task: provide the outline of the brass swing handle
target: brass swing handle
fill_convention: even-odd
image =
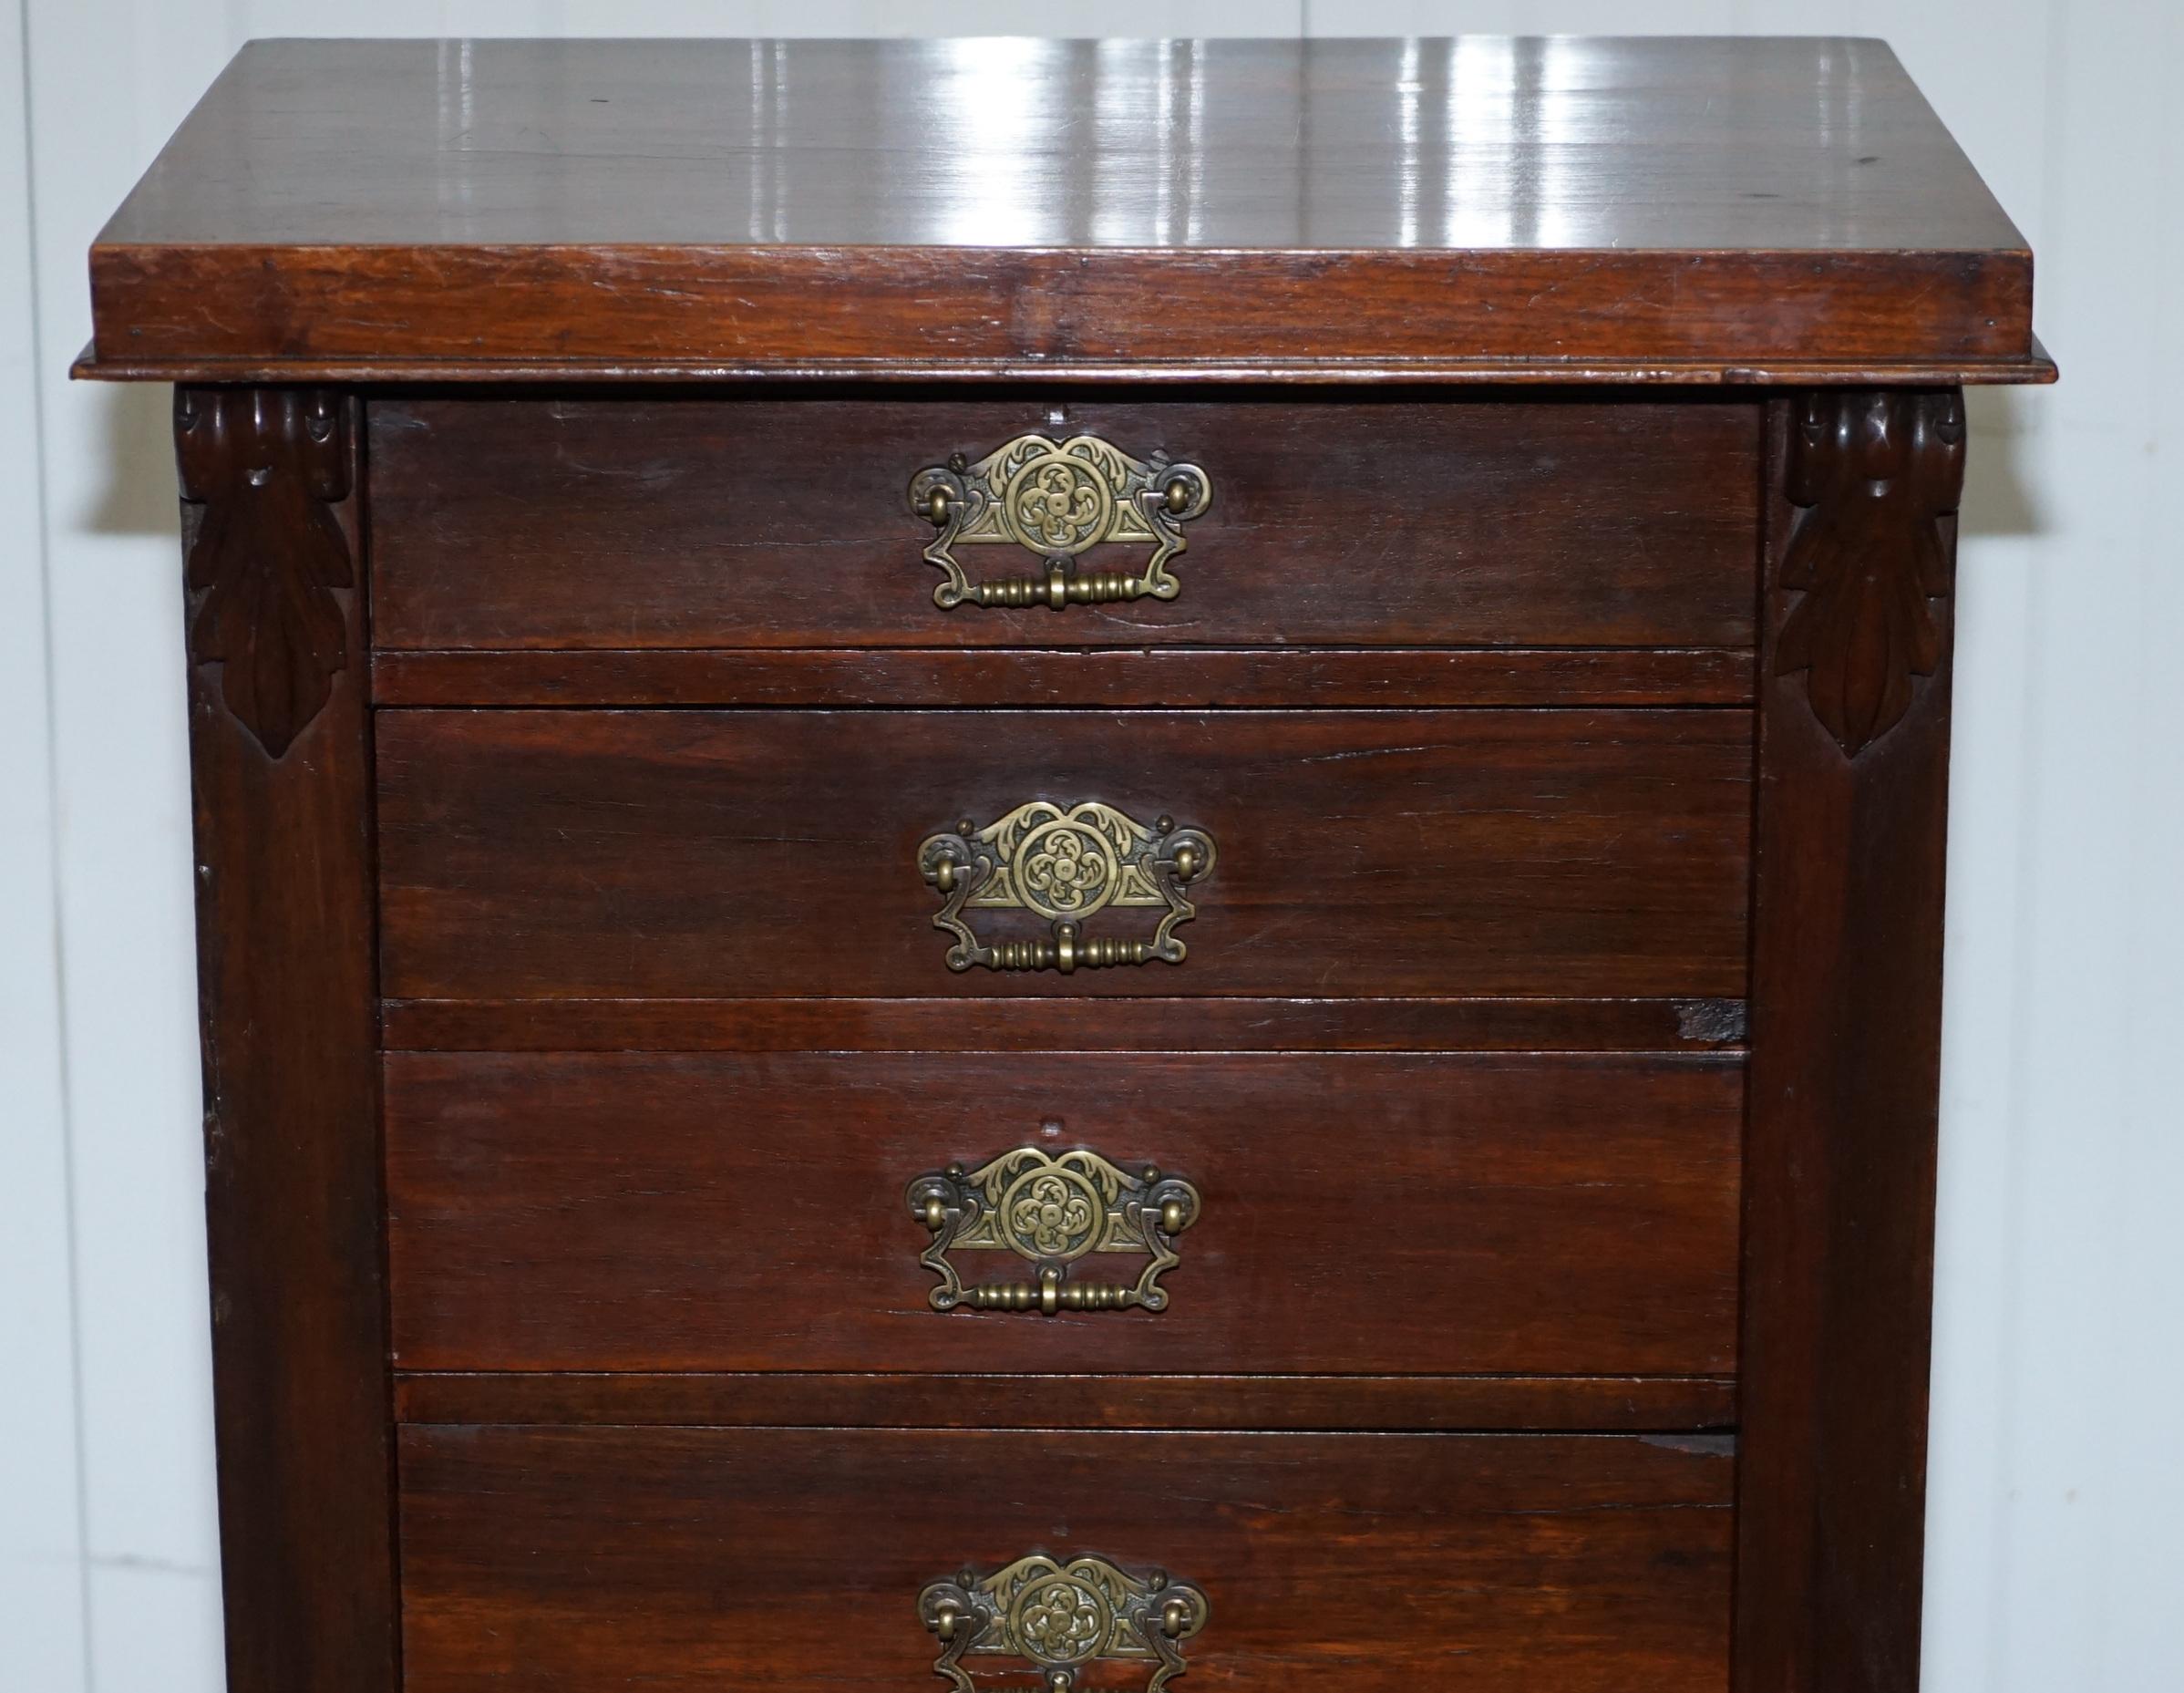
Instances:
[[[917,1177],[905,1192],[906,1206],[932,1236],[919,1261],[940,1278],[928,1296],[933,1309],[1035,1311],[1051,1316],[1065,1311],[1165,1309],[1169,1296],[1159,1278],[1180,1262],[1175,1240],[1198,1219],[1201,1200],[1193,1184],[1149,1164],[1134,1173],[1086,1149],[1053,1155],[1034,1145],[1016,1149],[972,1172],[958,1164]],[[1032,1266],[1033,1280],[966,1285],[950,1254],[960,1252],[1007,1252]],[[1073,1276],[1078,1264],[1092,1255],[1141,1254],[1146,1261],[1135,1283],[1078,1281]]]
[[[1169,461],[1163,453],[1140,461],[1096,436],[1079,435],[1062,441],[1032,432],[1015,439],[974,463],[961,454],[919,471],[909,485],[909,506],[940,532],[922,555],[945,575],[933,598],[943,610],[967,604],[1007,607],[1043,605],[1058,611],[1071,604],[1176,597],[1181,586],[1167,567],[1187,546],[1180,525],[1203,514],[1212,501],[1211,479],[1198,466]],[[954,554],[955,546],[1015,544],[1045,561],[1042,573],[974,583]],[[1078,572],[1074,560],[1094,545],[1143,542],[1153,548],[1143,567],[1134,572]]]
[[[1173,931],[1198,914],[1185,889],[1210,874],[1216,859],[1211,836],[1162,815],[1150,827],[1098,800],[1067,806],[1036,800],[1016,808],[983,831],[968,819],[922,841],[916,857],[921,874],[943,898],[932,925],[955,938],[945,958],[951,970],[1057,971],[1183,962],[1188,948]],[[971,926],[974,913],[1025,910],[1049,922],[1046,935],[984,942]],[[1085,923],[1110,906],[1161,912],[1149,937],[1088,936]]]
[[[953,1644],[968,1624],[973,1624],[974,1614],[971,1609],[943,1596],[931,1607],[928,1627],[943,1646]],[[1164,1600],[1158,1621],[1161,1635],[1171,1640],[1181,1639],[1190,1626],[1195,1610],[1190,1601],[1179,1597]],[[1048,1686],[1066,1687],[1072,1685],[1066,1678],[1057,1681],[1049,1679]]]
[[[1141,1666],[1145,1671],[1144,1693],[1159,1693],[1188,1668],[1180,1647],[1208,1626],[1211,1610],[1204,1591],[1157,1569],[1138,1575],[1104,1557],[1087,1555],[1066,1559],[1034,1553],[982,1577],[971,1567],[926,1586],[918,1597],[919,1618],[943,1647],[933,1671],[947,1679],[953,1693],[975,1693],[977,1685],[963,1660],[1000,1657],[1029,1664],[1044,1693],[1074,1693],[1085,1667],[1099,1662]]]

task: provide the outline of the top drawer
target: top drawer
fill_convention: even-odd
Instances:
[[[1760,423],[1755,403],[1710,397],[1685,400],[1341,398],[1303,402],[1234,392],[1213,402],[1071,396],[967,399],[403,398],[376,401],[369,410],[375,639],[383,649],[1142,645],[1152,644],[1361,645],[1748,646],[1753,634]],[[1165,568],[1175,595],[1045,607],[934,602],[946,568],[924,556],[937,540],[972,583],[1143,579],[1161,529],[1185,544]],[[960,454],[953,539],[912,510],[911,485]],[[1035,439],[989,466],[988,456],[1028,435],[1061,449],[1091,436],[1136,465],[1094,449],[1051,451]]]

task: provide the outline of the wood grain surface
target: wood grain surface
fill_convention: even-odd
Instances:
[[[546,374],[587,364],[846,370],[865,363],[1092,362],[1116,368],[1210,361],[1324,369],[1347,360],[1622,367],[1697,363],[1720,375],[1768,361],[2030,373],[2031,254],[1886,46],[1875,41],[1468,38],[1418,42],[257,42],[242,49],[92,249],[96,369],[232,364],[324,373],[343,363]]]
[[[353,561],[360,521],[354,468],[360,410],[347,397],[281,391],[180,392],[175,408],[191,592],[190,702],[212,1366],[227,1682],[232,1693],[392,1693],[397,1658],[393,1482],[379,1132],[372,771],[365,604]]]
[[[387,711],[378,720],[385,991],[407,998],[769,996],[1138,996],[1741,995],[1744,982],[1751,720],[1741,711],[1683,712],[953,713]],[[1184,963],[1056,975],[953,974],[932,918],[941,901],[915,868],[921,839],[1044,798],[1070,805],[1089,798],[1210,831],[1220,856],[1200,884]],[[1151,913],[1114,907],[1087,932],[1149,934]],[[979,913],[994,935],[1045,933],[1027,912]]]
[[[1063,1419],[1073,1429],[1333,1431],[1721,1432],[1736,1425],[1736,1384],[1728,1377],[1066,1375],[814,1373],[773,1370],[746,1373],[567,1372],[404,1372],[397,1375],[397,1415],[405,1421],[554,1425],[729,1427],[915,1427],[972,1430],[1049,1428]]]
[[[1742,1063],[1716,1057],[951,1055],[397,1055],[387,1060],[386,1099],[395,1357],[407,1370],[1130,1372],[1707,1375],[1734,1369]],[[938,1278],[918,1260],[932,1237],[903,1203],[911,1181],[956,1163],[972,1170],[1022,1146],[1056,1154],[1083,1146],[1128,1171],[1153,1164],[1199,1189],[1204,1214],[1179,1236],[1163,1311],[936,1313],[926,1301]],[[1034,1267],[1013,1252],[957,1248],[952,1259],[966,1285],[1027,1280]],[[1091,1254],[1069,1268],[1073,1280],[1134,1283],[1145,1253]]]
[[[384,1039],[390,1049],[477,1051],[950,1051],[1142,1050],[1149,1029],[1168,1051],[1386,1050],[1583,1051],[1734,1050],[1744,1045],[1746,1007],[1740,999],[1499,999],[1142,998],[1134,1003],[1141,1016],[1127,1021],[1087,1021],[1066,997],[988,1001],[974,1020],[948,998],[765,998],[390,1000],[383,1004]]]
[[[1210,710],[1237,706],[1750,706],[1753,654],[1735,647],[1485,646],[1209,649],[1205,646],[1086,646],[1060,651],[992,649],[687,649],[676,650],[380,652],[370,664],[373,696],[386,706],[1108,706],[1121,711],[1164,705]]]
[[[1783,402],[1776,408],[1767,570],[1754,946],[1755,993],[1745,1262],[1746,1442],[1740,1482],[1739,1693],[1892,1693],[1917,1686],[1920,1655],[1940,1056],[1955,535],[1953,516],[1937,515],[1932,490],[1961,483],[1965,442],[1961,396],[1869,394]],[[1792,467],[1798,454],[1845,459],[1847,472],[1822,494]],[[1800,538],[1827,537],[1830,571],[1788,574]],[[1789,649],[1782,635],[1801,606],[1833,646]]]
[[[1413,400],[1355,392],[1308,401],[1259,391],[1166,401],[1103,389],[1075,397],[1029,388],[1012,395],[780,398],[387,398],[370,405],[376,642],[382,649],[1280,645],[1749,646],[1760,480],[1758,408],[1751,400],[1590,397]],[[1211,509],[1185,525],[1177,597],[1047,610],[936,606],[942,572],[921,556],[937,532],[906,499],[912,476],[961,452],[973,461],[1024,433],[1097,436],[1142,460],[1158,452],[1203,467],[1213,485]],[[958,543],[955,555],[974,580],[1041,572],[1041,560],[1020,546]],[[1141,569],[1151,544],[1095,546],[1077,561],[1087,571]]]
[[[385,706],[528,707],[706,706],[970,707],[1096,706],[1118,708],[1328,707],[1749,706],[1753,697],[1753,655],[1744,649],[1261,648],[1139,647],[1020,651],[1003,649],[737,649],[382,651],[374,657],[374,697]]]
[[[1245,1689],[1306,1683],[1343,1693],[1404,1693],[1455,1684],[1482,1693],[1721,1693],[1726,1687],[1733,1459],[1728,1440],[1706,1437],[1223,1435],[850,1430],[407,1427],[401,1433],[407,1693],[470,1693],[515,1686],[590,1693],[629,1687],[634,1667],[659,1693],[714,1693],[724,1685],[903,1690],[925,1685],[939,1647],[919,1622],[919,1591],[968,1564],[984,1573],[1030,1553],[1097,1553],[1139,1572],[1157,1566],[1206,1592],[1212,1619],[1187,1649],[1189,1688]],[[1143,1686],[1143,1664],[1127,1683],[1103,1666],[1092,1686]]]

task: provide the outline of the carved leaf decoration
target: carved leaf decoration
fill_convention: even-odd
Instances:
[[[1847,755],[1856,756],[1903,718],[1913,701],[1914,677],[1932,674],[1942,659],[1942,635],[1929,602],[1951,592],[1951,572],[1941,521],[1960,504],[1963,479],[1964,427],[1960,396],[1954,392],[1880,391],[1807,395],[1791,445],[1787,492],[1793,503],[1807,509],[1791,537],[1780,580],[1802,595],[1782,625],[1777,646],[1776,673],[1807,672],[1810,707]]]
[[[335,676],[346,664],[347,633],[345,608],[331,590],[350,587],[354,579],[347,542],[331,506],[348,495],[349,471],[346,430],[338,397],[324,392],[286,389],[177,389],[176,428],[183,498],[204,506],[187,559],[187,584],[196,602],[190,629],[193,662],[221,665],[221,693],[230,712],[278,759],[328,701]]]

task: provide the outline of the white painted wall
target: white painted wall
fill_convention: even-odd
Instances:
[[[1927,1658],[1931,1693],[2169,1693],[2184,1683],[2184,1450],[2177,1408],[2184,1399],[2184,1120],[2171,1070],[2184,1014],[2184,671],[2172,657],[2184,620],[2184,549],[2175,514],[2184,368],[2183,9],[2153,0],[1169,0],[1156,10],[1161,33],[1822,32],[1888,36],[2040,253],[2038,321],[2066,377],[2057,390],[1979,395],[1964,521]],[[652,34],[1099,34],[1116,10],[1065,1],[1030,14],[1015,0],[386,0],[336,8],[303,0],[0,0],[0,1687],[24,1693],[214,1693],[220,1674],[194,1043],[179,578],[164,391],[70,386],[65,367],[88,336],[83,254],[98,226],[236,45],[252,35]]]

